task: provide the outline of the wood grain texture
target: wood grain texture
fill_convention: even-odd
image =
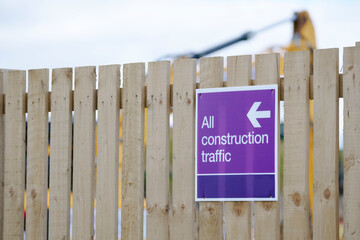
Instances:
[[[147,239],[152,240],[168,239],[169,235],[168,227],[169,203],[169,120],[170,98],[170,61],[164,61],[162,62],[151,62],[148,66],[148,77],[147,82],[148,86],[147,99],[147,129],[146,156],[146,196],[147,218],[146,225]]]
[[[4,79],[6,83],[6,94],[5,103],[6,107],[5,120],[5,152],[4,175],[4,214],[3,239],[24,239],[24,201],[25,179],[25,101],[26,71],[9,71],[7,77]]]
[[[339,145],[339,121],[338,98],[339,94],[338,69],[338,49],[327,49],[323,50],[315,50],[314,55],[314,162],[313,166],[314,170],[314,181],[313,234],[313,239],[339,239],[339,192],[338,187],[339,161],[338,157]]]
[[[352,239],[350,240],[360,239],[360,191],[359,187],[360,177],[360,115],[360,46],[344,48],[344,97],[344,177],[344,239]]]
[[[49,239],[70,239],[70,202],[71,180],[71,166],[72,144],[72,113],[71,109],[72,95],[72,78],[73,72],[71,68],[52,69],[51,122],[50,149],[50,185],[49,208]]]
[[[196,208],[194,199],[195,193],[195,178],[194,174],[195,170],[195,103],[196,77],[196,59],[181,59],[175,61],[173,67],[174,74],[173,95],[173,166],[172,211],[171,218],[170,239],[195,239],[196,233],[195,218]]]
[[[3,95],[4,91],[3,86],[4,79],[4,75],[1,69],[0,70],[0,237],[2,240],[3,234],[3,227],[4,197],[4,140],[5,142],[4,129],[5,125],[4,124],[4,117],[3,113],[4,109],[4,99]]]
[[[230,240],[233,239],[251,239],[251,202],[225,202],[225,225],[226,229],[225,238]],[[227,58],[227,87],[240,86],[247,86],[251,84],[252,70],[252,55],[247,55],[245,56],[233,56]]]
[[[99,66],[99,73],[98,102],[97,142],[97,174],[96,197],[96,237],[99,239],[118,239],[118,190],[119,168],[119,118],[120,90],[120,65],[110,65],[108,66]]]
[[[49,77],[49,69],[40,69],[38,70],[29,70],[28,75],[28,117],[27,124],[28,122],[27,145],[27,180],[26,187],[27,191],[26,202],[26,239],[32,239],[36,240],[41,239],[47,239],[47,199],[48,177],[48,105]]]
[[[308,187],[309,163],[309,127],[310,123],[309,110],[309,87],[310,65],[310,51],[299,51],[297,52],[289,52],[285,53],[284,109],[284,183],[283,187],[284,191],[283,197],[284,201],[284,239],[309,239],[309,191]]]
[[[199,240],[223,239],[223,202],[199,202]],[[223,83],[223,57],[214,57],[212,58],[204,58],[200,59],[200,88],[209,88],[222,87]]]
[[[72,235],[74,239],[94,239],[94,185],[95,145],[95,94],[96,72],[95,67],[80,67],[75,69],[75,81],[74,104],[74,124],[73,177],[73,218]]]
[[[279,202],[255,202],[255,238],[258,240],[267,239],[265,240],[276,239],[276,240],[280,239],[280,209]],[[280,72],[279,63],[280,54],[262,54],[255,56],[255,85],[274,84],[279,84],[280,79],[279,70]],[[278,140],[279,138],[279,131],[278,133]],[[279,114],[277,117],[279,118]],[[279,181],[279,174],[278,179]],[[279,154],[279,148],[278,151]]]
[[[123,104],[123,150],[122,173],[122,203],[121,226],[121,235],[122,239],[129,240],[135,239],[139,240],[143,239],[143,224],[144,202],[144,128],[145,88],[145,63],[124,64],[124,72]]]

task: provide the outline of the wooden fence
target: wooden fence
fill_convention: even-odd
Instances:
[[[173,84],[170,84],[170,62],[149,62],[147,75],[144,63],[124,64],[122,74],[123,87],[120,88],[120,65],[99,66],[97,81],[96,66],[74,68],[75,87],[72,91],[73,68],[52,69],[51,94],[49,90],[49,69],[28,70],[28,92],[26,93],[26,71],[0,71],[0,93],[5,93],[0,99],[0,203],[0,235],[5,239],[24,239],[24,192],[26,188],[26,239],[70,239],[70,207],[71,181],[73,194],[72,219],[72,239],[94,239],[94,200],[96,196],[96,239],[118,239],[119,115],[122,110],[123,153],[121,178],[122,182],[121,239],[143,239],[144,188],[144,171],[146,171],[146,239],[250,239],[254,234],[256,239],[307,239],[339,239],[339,98],[344,97],[344,239],[360,239],[360,43],[355,46],[344,48],[343,74],[339,76],[339,58],[338,49],[313,50],[313,66],[310,65],[310,51],[285,53],[285,76],[280,78],[280,54],[255,55],[255,79],[252,80],[252,56],[236,56],[227,58],[227,82],[223,81],[224,62],[222,57],[200,59],[200,83],[196,83],[197,77],[196,59],[180,59],[173,62]],[[195,202],[194,184],[195,130],[195,88],[205,88],[263,84],[279,84],[280,101],[284,101],[284,150],[282,204],[278,202],[255,202],[253,210],[250,202]],[[313,152],[314,156],[313,217],[309,215],[309,102],[312,98],[314,103],[314,136],[310,138],[314,145]],[[169,118],[171,108],[173,112],[172,147],[171,148]],[[97,177],[95,186],[95,136],[97,139]],[[50,129],[50,170],[48,174],[48,133]],[[147,109],[146,126],[146,145],[144,141],[145,109]],[[169,170],[172,169],[172,190],[170,195]],[[47,209],[48,175],[49,179],[49,215]],[[48,112],[51,112],[51,130],[48,126]],[[283,225],[280,221],[280,208],[283,208]],[[169,151],[172,148],[172,167],[170,166]]]

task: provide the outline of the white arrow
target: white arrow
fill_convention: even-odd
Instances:
[[[270,111],[257,111],[258,108],[262,102],[254,102],[252,106],[247,114],[247,116],[250,121],[255,128],[260,128],[261,126],[258,121],[257,119],[260,118],[270,118]]]

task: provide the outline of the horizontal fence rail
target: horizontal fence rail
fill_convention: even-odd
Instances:
[[[279,92],[280,100],[283,101],[284,99],[284,77],[280,77]],[[339,98],[343,98],[343,74],[339,74],[338,76],[339,86]],[[309,99],[312,100],[313,98],[313,75],[310,75],[308,79],[309,79]],[[173,104],[173,84],[170,84],[170,105],[172,108]],[[27,112],[27,105],[28,93],[25,93],[25,112]],[[223,81],[221,87],[228,87],[229,85],[227,81]],[[2,108],[2,113],[5,114],[6,108],[5,104],[3,102]],[[52,92],[48,92],[48,101],[51,102],[51,100]],[[255,85],[255,81],[253,78],[248,86],[252,86]],[[119,87],[118,91],[119,91],[120,96],[121,94],[122,96],[124,89]],[[122,99],[120,99],[119,106],[121,110],[123,107]],[[95,92],[95,97],[97,100],[98,96],[98,89],[96,89]],[[71,105],[71,110],[74,111],[74,103],[72,100]],[[196,89],[200,89],[200,83],[196,83]],[[144,91],[146,97],[147,91],[147,86],[145,86],[143,91]],[[95,105],[95,109],[98,110],[98,103],[96,100]],[[4,102],[6,95],[5,97],[6,93],[2,94],[3,101]],[[49,105],[48,108],[48,112],[51,112],[51,105]],[[144,100],[145,105],[146,109],[148,106],[146,100]],[[72,90],[71,94],[73,99],[74,94],[74,90]]]
[[[194,59],[183,59],[148,63],[148,73],[145,63],[134,63],[122,65],[92,66],[72,68],[30,70],[26,71],[0,69],[0,239],[80,239],[124,239],[270,239],[360,239],[360,147],[360,45],[344,48],[343,73],[339,74],[339,49],[329,49],[284,53],[284,76],[280,76],[280,53],[255,55],[255,66],[250,55],[228,57],[225,75],[223,57],[203,58],[198,62]],[[279,100],[284,102],[284,139],[279,142],[278,168],[279,202],[207,201],[195,203],[195,124],[196,89],[259,85],[277,84],[279,88]],[[344,148],[342,161],[339,147],[339,114],[344,116]],[[344,173],[344,195],[339,194],[339,176]],[[343,97],[344,107],[340,113],[339,101]],[[342,198],[344,203],[342,215],[339,209]],[[280,140],[280,126],[274,135]]]

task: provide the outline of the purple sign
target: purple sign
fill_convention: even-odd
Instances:
[[[278,85],[264,85],[262,86],[254,86],[223,88],[200,89],[196,90],[196,175],[196,201],[277,201],[278,195],[277,183],[278,109]]]

